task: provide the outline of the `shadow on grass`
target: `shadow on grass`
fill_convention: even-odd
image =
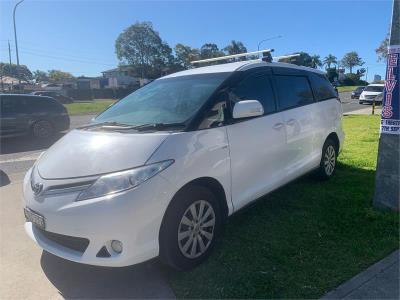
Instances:
[[[318,298],[324,293],[383,257],[398,247],[398,214],[377,211],[372,208],[372,199],[374,187],[375,171],[355,168],[339,163],[336,175],[328,181],[323,182],[315,180],[312,175],[301,178],[258,200],[250,207],[232,217],[226,227],[223,236],[210,259],[204,264],[192,271],[184,274],[170,271],[167,275],[178,298]]]

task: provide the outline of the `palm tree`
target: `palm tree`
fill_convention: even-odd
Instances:
[[[330,69],[332,64],[337,64],[337,57],[331,54],[328,54],[323,60],[323,64],[327,66],[327,69]]]
[[[244,46],[242,42],[238,41],[232,40],[230,44],[226,46],[223,50],[229,55],[231,55],[243,53],[247,52],[247,48]]]
[[[320,56],[318,55],[312,55],[311,58],[311,64],[312,68],[317,68],[322,66],[322,61],[321,63]]]

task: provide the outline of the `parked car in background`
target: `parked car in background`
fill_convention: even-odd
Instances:
[[[375,97],[375,102],[377,105],[381,105],[383,102],[383,97],[384,93],[383,92],[379,94]]]
[[[365,86],[362,86],[358,87],[354,90],[351,93],[351,99],[359,99],[360,96],[362,92],[365,88]]]
[[[371,84],[366,87],[365,88],[360,95],[359,99],[359,103],[361,104],[366,103],[372,104],[376,96],[382,93],[383,93],[384,88],[384,84]]]
[[[73,103],[73,99],[64,95],[61,94],[54,91],[36,91],[31,93],[32,95],[43,96],[51,97],[63,104]]]
[[[57,132],[63,131],[69,128],[70,121],[69,116],[65,107],[53,98],[33,95],[11,94],[0,94],[0,136],[3,137],[15,136],[31,134],[35,137],[43,139],[52,137]]]
[[[342,106],[333,87],[323,73],[317,70],[283,63],[254,62],[242,61],[187,70],[160,78],[135,91],[97,116],[92,124],[71,131],[44,153],[26,175],[23,184],[27,234],[42,248],[56,255],[79,263],[118,267],[139,263],[157,256],[174,268],[186,270],[196,266],[208,257],[227,217],[262,196],[311,171],[316,171],[321,179],[328,179],[334,175],[337,157],[344,141],[342,126]]]

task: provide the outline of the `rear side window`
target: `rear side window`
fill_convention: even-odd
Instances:
[[[229,96],[230,100],[235,103],[244,100],[258,100],[263,106],[265,114],[272,113],[276,111],[275,100],[273,90],[272,88],[270,75],[264,74],[254,74],[246,78],[241,82],[231,91]]]
[[[313,103],[314,100],[311,88],[308,79],[304,76],[297,76],[275,75],[276,83],[279,99],[279,106],[281,110]]]
[[[2,97],[1,98],[1,109],[2,113],[8,113],[6,114],[13,113],[22,113],[26,112],[27,106],[27,104],[24,98],[16,96],[4,96]]]
[[[317,101],[328,100],[326,99],[336,98],[337,96],[336,92],[331,83],[322,75],[310,73],[309,77],[311,82],[315,97]]]
[[[59,104],[54,100],[49,98],[41,97],[31,97],[29,100],[30,107],[33,112],[46,112],[53,111],[53,112],[62,110],[61,105]]]

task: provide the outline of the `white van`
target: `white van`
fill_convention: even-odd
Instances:
[[[329,178],[334,174],[337,156],[343,144],[342,107],[334,89],[322,72],[289,64],[242,61],[187,70],[160,78],[132,93],[96,117],[90,125],[71,131],[44,153],[26,175],[23,188],[27,233],[40,247],[53,254],[75,262],[95,265],[119,267],[139,263],[157,256],[173,267],[186,270],[197,265],[209,256],[222,225],[231,214],[264,195],[315,169],[322,178]]]
[[[369,84],[368,86],[364,88],[364,89],[360,95],[359,100],[359,104],[368,103],[373,103],[374,99],[376,99],[376,97],[383,93],[384,89],[384,84]]]

